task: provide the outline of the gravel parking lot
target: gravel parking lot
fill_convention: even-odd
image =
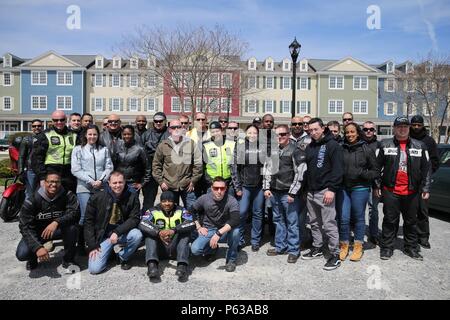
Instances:
[[[447,255],[450,244],[450,224],[444,214],[430,219],[432,233],[431,250],[422,249],[424,262],[416,261],[406,256],[401,252],[402,240],[398,240],[393,258],[389,261],[379,260],[379,248],[366,250],[362,261],[358,263],[346,261],[336,271],[326,271],[322,270],[325,259],[306,261],[300,259],[294,264],[287,264],[287,256],[268,257],[264,252],[271,246],[267,241],[257,253],[251,252],[250,247],[244,248],[239,254],[237,271],[231,274],[224,270],[225,258],[225,247],[222,243],[217,260],[209,263],[198,257],[192,258],[191,268],[192,272],[187,283],[179,283],[175,275],[176,261],[160,263],[163,270],[161,283],[150,283],[146,274],[147,269],[144,262],[145,250],[142,246],[132,261],[133,268],[128,271],[124,271],[112,261],[107,272],[94,276],[90,275],[86,268],[87,263],[86,258],[80,259],[81,271],[71,275],[61,274],[62,245],[58,242],[51,261],[30,272],[25,270],[25,263],[17,261],[15,257],[15,250],[20,238],[17,222],[7,223],[0,223],[0,239],[2,246],[0,257],[0,300],[19,299],[153,299],[215,299],[224,300],[247,299],[253,300],[312,299],[450,299],[450,260]]]

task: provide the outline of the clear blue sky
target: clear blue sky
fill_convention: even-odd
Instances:
[[[271,55],[276,61],[288,56],[288,46],[295,35],[302,46],[300,57],[338,59],[350,55],[369,63],[380,63],[392,58],[398,63],[408,59],[416,60],[424,56],[431,50],[438,54],[450,54],[450,2],[446,0],[373,0],[369,1],[269,0],[139,0],[135,1],[79,0],[0,0],[0,54],[7,52],[26,58],[34,57],[51,49],[62,54],[101,54],[112,57],[115,44],[141,24],[169,27],[178,24],[202,25],[208,27],[219,23],[249,43],[249,49],[244,58],[254,56],[260,61]],[[69,15],[65,11],[69,5],[78,5],[81,10],[81,30],[66,29],[66,21]],[[370,15],[366,11],[371,3],[380,7],[381,29],[368,30],[366,22]]]

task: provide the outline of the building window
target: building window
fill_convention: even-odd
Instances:
[[[57,85],[72,85],[72,80],[73,76],[72,72],[57,72]]]
[[[306,77],[300,77],[300,90],[308,90],[308,78]]]
[[[3,65],[6,69],[8,66],[8,68],[12,67],[12,61],[11,56],[7,55],[3,57],[4,61],[3,59],[4,63]]]
[[[406,73],[412,73],[414,71],[413,64],[410,62],[409,61],[406,65]]]
[[[103,87],[103,74],[95,74],[95,87]]]
[[[192,108],[192,105],[191,98],[184,98],[184,112],[191,112]]]
[[[367,114],[368,112],[368,101],[366,100],[354,100],[353,103],[353,113],[363,114]]]
[[[283,83],[282,81],[283,89],[291,89],[291,77],[283,77]]]
[[[103,58],[99,58],[97,59],[96,60],[96,68],[103,68]]]
[[[290,71],[290,62],[286,61],[284,61],[283,64],[283,71]]]
[[[218,98],[210,98],[209,103],[209,111],[215,113],[219,112],[219,108],[218,108],[219,103]]]
[[[291,113],[291,101],[282,101],[282,113]]]
[[[3,100],[3,110],[5,111],[9,111],[13,109],[13,102],[12,97],[4,97]]]
[[[256,88],[256,76],[250,76],[248,79],[248,86],[251,90],[252,89]]]
[[[137,69],[138,67],[138,60],[136,59],[130,59],[130,68],[133,69]]]
[[[224,97],[226,98],[221,98],[221,111],[224,112],[231,112],[232,106],[232,102],[230,98],[228,98]]]
[[[155,98],[150,98],[146,99],[146,111],[149,112],[155,112],[156,110],[156,103]]]
[[[47,72],[45,71],[33,71],[32,74],[32,85],[47,85]]]
[[[368,77],[360,76],[354,76],[353,79],[353,89],[356,90],[367,90],[368,88]]]
[[[112,74],[112,87],[120,87],[120,74]]]
[[[329,89],[344,89],[344,77],[342,76],[329,76]]]
[[[6,86],[12,86],[13,82],[12,84],[12,74],[10,73],[3,73],[3,85]]]
[[[338,114],[342,114],[343,112],[344,101],[342,100],[329,100],[328,103],[328,112],[331,113]]]
[[[249,100],[248,103],[248,113],[256,113],[256,100]]]
[[[300,106],[299,113],[304,114],[308,114],[308,101],[300,101]]]
[[[138,111],[138,107],[139,101],[138,103],[138,98],[129,98],[129,111],[133,112],[137,112]]]
[[[300,71],[307,72],[308,70],[308,66],[307,62],[302,62],[300,65]]]
[[[394,92],[394,79],[387,79],[387,92]]]
[[[273,89],[274,87],[274,77],[266,77],[266,88],[269,89]]]
[[[256,70],[256,61],[252,59],[252,60],[249,61],[249,67],[248,65],[249,70]]]
[[[174,112],[181,112],[181,110],[180,99],[177,97],[172,97],[171,100],[171,111]]]
[[[387,73],[389,74],[394,73],[394,64],[393,62],[389,62],[387,65]]]
[[[408,92],[412,92],[414,91],[413,82],[412,80],[407,80],[406,83],[406,91]]]
[[[231,88],[231,81],[232,75],[229,73],[224,73],[222,76],[222,87],[225,88]]]
[[[266,70],[269,71],[273,71],[273,62],[271,61],[266,61]]]
[[[138,75],[136,74],[130,74],[129,77],[129,82],[130,80],[129,85],[131,87],[137,87],[138,85]]]
[[[393,102],[389,102],[385,104],[385,114],[388,115],[394,115],[395,113],[395,106]]]
[[[98,112],[104,111],[103,98],[94,98],[94,111],[100,111]]]
[[[217,73],[211,73],[209,79],[209,87],[212,88],[218,88],[219,86],[219,74]]]
[[[148,74],[148,87],[156,87],[156,76],[154,74],[150,74],[149,76]]]
[[[118,58],[114,59],[113,60],[113,68],[119,68],[121,67],[121,63],[120,59],[116,59]]]
[[[72,110],[72,96],[57,96],[56,99],[57,109],[60,110]]]
[[[111,110],[114,111],[121,111],[121,107],[120,109],[121,103],[120,98],[112,98],[111,101]]]
[[[274,101],[272,100],[266,100],[265,103],[265,108],[264,113],[274,113]]]
[[[32,106],[31,110],[46,110],[47,108],[47,96],[31,96]]]
[[[205,112],[206,100],[206,98],[196,98],[196,112]]]

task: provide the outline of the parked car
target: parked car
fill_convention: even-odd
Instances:
[[[440,164],[439,168],[433,175],[431,181],[431,187],[429,204],[429,208],[445,212],[450,214],[450,144],[438,144],[438,149],[440,157]]]

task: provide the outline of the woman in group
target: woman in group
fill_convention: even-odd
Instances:
[[[151,164],[148,164],[147,158],[145,152],[141,146],[139,146],[135,139],[135,130],[133,126],[129,125],[124,125],[122,132],[122,137],[123,143],[118,146],[116,154],[114,156],[115,170],[120,171],[123,173],[129,189],[132,192],[139,192],[145,184],[146,184],[150,181],[151,173]]]
[[[237,197],[240,198],[240,216],[241,220],[240,231],[240,247],[245,246],[244,235],[244,231],[247,218],[247,213],[252,203],[251,249],[255,252],[259,250],[261,238],[263,217],[264,195],[262,188],[262,182],[263,178],[261,172],[264,159],[262,155],[258,140],[259,130],[256,125],[251,125],[246,128],[246,138],[238,140],[235,149],[233,166],[232,167],[232,179]]]
[[[344,128],[345,136],[343,146],[344,176],[344,197],[340,222],[339,234],[340,240],[340,260],[344,261],[349,253],[350,227],[350,220],[352,219],[354,227],[354,241],[353,250],[350,261],[360,261],[363,254],[363,247],[365,231],[365,211],[370,193],[370,189],[375,179],[380,175],[376,160],[375,154],[368,146],[365,141],[361,139],[361,128],[355,123],[349,123]]]
[[[71,172],[77,179],[77,187],[76,191],[80,206],[81,217],[79,223],[80,227],[78,247],[81,254],[84,250],[84,242],[83,229],[86,206],[90,196],[94,192],[101,189],[108,179],[110,174],[113,170],[113,166],[109,152],[107,148],[99,144],[99,129],[96,125],[90,124],[85,129],[81,138],[81,145],[74,147],[71,157]]]

